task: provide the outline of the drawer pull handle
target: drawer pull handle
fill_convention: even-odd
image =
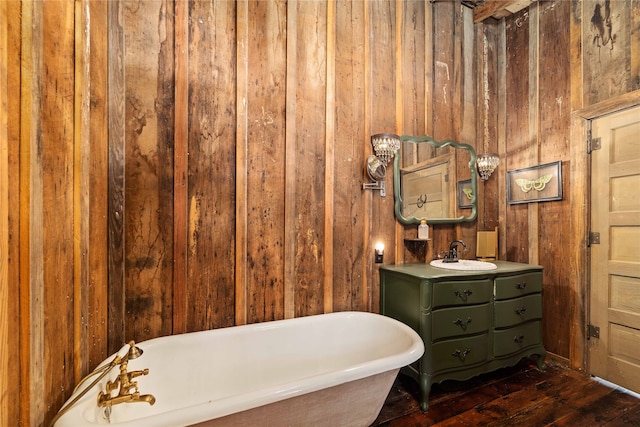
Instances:
[[[472,318],[470,317],[468,317],[466,321],[464,321],[459,318],[458,318],[453,322],[454,324],[460,326],[465,332],[468,326],[470,322],[471,324]]]
[[[520,307],[515,309],[515,313],[519,316],[524,317],[525,311],[526,313],[526,308],[522,307]]]
[[[521,282],[523,283],[518,283],[516,284],[516,288],[520,290],[524,290],[526,288],[527,284],[526,282]]]
[[[468,296],[472,295],[472,291],[468,289],[461,291],[457,290],[453,293],[463,301],[466,302],[468,298]]]
[[[471,351],[471,349],[465,349],[464,351],[456,350],[452,353],[452,356],[457,357],[460,361],[464,362],[467,356]]]
[[[524,336],[522,335],[518,336],[515,336],[514,338],[514,342],[518,344],[521,348],[522,347],[524,340]]]

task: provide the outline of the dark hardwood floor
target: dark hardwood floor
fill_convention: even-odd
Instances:
[[[462,382],[448,381],[433,385],[429,398],[429,410],[425,413],[421,412],[418,404],[419,388],[416,382],[401,374],[397,378],[379,415],[373,426],[383,427],[445,426],[562,426],[595,427],[640,426],[640,399],[630,394],[604,385],[581,373],[568,368],[557,362],[548,361],[545,370],[538,370],[534,364],[526,360],[514,367],[503,369]]]

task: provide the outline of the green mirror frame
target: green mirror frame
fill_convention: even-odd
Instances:
[[[438,141],[428,136],[422,136],[418,137],[406,136],[400,136],[401,146],[401,151],[403,142],[426,143],[435,148],[443,148],[449,146],[458,149],[469,151],[470,156],[469,167],[471,178],[472,197],[470,202],[471,210],[469,214],[450,218],[427,218],[427,224],[449,224],[475,221],[477,214],[477,169],[476,164],[477,156],[473,147],[468,144],[458,142],[451,140]],[[398,221],[404,225],[408,225],[419,224],[422,219],[414,216],[405,217],[402,212],[403,200],[401,185],[401,168],[400,164],[402,155],[400,151],[395,155],[394,162],[394,187],[395,209],[395,215]],[[457,183],[453,182],[452,185],[456,186],[457,193]]]

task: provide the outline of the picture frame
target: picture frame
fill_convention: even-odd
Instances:
[[[562,191],[562,161],[548,163],[516,170],[507,171],[507,201],[509,205],[525,203],[549,201],[562,200],[563,196]]]
[[[458,208],[463,209],[468,209],[472,208],[472,203],[473,191],[471,179],[466,180],[458,181],[457,186],[457,196]]]

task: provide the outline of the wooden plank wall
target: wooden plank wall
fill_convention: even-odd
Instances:
[[[452,238],[463,238],[473,250],[476,230],[500,227],[501,259],[544,264],[544,341],[548,350],[579,368],[584,366],[585,218],[587,159],[573,114],[576,110],[637,89],[640,63],[634,29],[640,19],[626,6],[612,14],[615,43],[601,46],[581,42],[594,39],[590,23],[596,2],[543,1],[506,18],[473,24],[472,11],[455,2],[393,1],[241,1],[233,2],[152,0],[137,2],[90,0],[35,1],[0,2],[0,362],[0,422],[19,420],[20,425],[45,426],[82,376],[128,339],[142,340],[161,335],[343,310],[379,311],[378,270],[372,259],[375,242],[385,242],[385,263],[421,261],[446,248]],[[435,227],[426,254],[415,255],[404,246],[403,237],[414,237],[415,228],[398,226],[393,217],[393,198],[361,190],[371,134],[386,131],[456,139],[474,145],[478,152],[498,151],[502,163],[489,181],[481,185],[478,223]],[[564,201],[510,206],[505,201],[505,171],[562,159]],[[597,78],[610,60],[626,72],[614,86]]]
[[[473,68],[473,39],[469,9],[450,3],[436,6],[438,32],[459,34],[455,39],[439,38],[437,47],[426,44],[423,17],[432,10],[421,2],[195,2],[187,8],[177,3],[147,2],[135,7],[124,7],[122,33],[113,36],[127,40],[124,64],[113,72],[126,82],[120,114],[127,118],[123,141],[111,140],[110,144],[124,145],[125,156],[112,158],[110,179],[119,183],[109,195],[112,200],[124,191],[124,227],[113,226],[112,252],[120,253],[124,241],[124,256],[110,267],[125,279],[110,282],[110,293],[118,310],[126,313],[122,322],[109,322],[114,327],[124,324],[124,336],[140,340],[177,331],[191,331],[348,309],[378,311],[377,271],[370,255],[377,240],[387,243],[387,262],[394,262],[393,198],[361,191],[364,159],[371,153],[370,134],[400,129],[398,115],[408,111],[417,118],[402,130],[418,134],[426,133],[425,122],[438,129],[440,138],[458,138],[462,121],[455,113],[464,93],[466,104],[475,105],[474,75],[463,70]],[[432,102],[426,102],[423,55],[432,50],[438,54],[433,80],[426,85],[441,87]],[[456,234],[455,227],[443,227],[445,241]],[[122,342],[112,333],[112,351]],[[174,6],[175,21],[164,17]],[[472,87],[463,91],[463,75]],[[171,38],[181,50],[171,51]],[[120,135],[119,123],[111,134]],[[119,304],[124,293],[124,310]]]
[[[572,141],[570,131],[572,98],[579,95],[570,91],[571,56],[561,53],[572,43],[570,31],[571,4],[567,2],[539,2],[507,18],[502,22],[504,34],[504,79],[498,79],[498,95],[503,103],[504,119],[497,128],[504,139],[500,143],[502,176],[507,171],[560,160],[563,164],[563,200],[555,202],[507,205],[503,198],[499,203],[501,256],[505,259],[544,265],[543,324],[543,340],[548,351],[572,361],[576,367],[582,368],[582,354],[572,354],[570,348],[572,331],[565,326],[571,323],[574,310],[583,309],[584,302],[575,290],[585,285],[569,280],[573,273],[567,267],[567,246],[581,245],[586,252],[582,235],[577,237],[570,221],[575,194],[571,193],[571,144],[586,144],[578,139]],[[505,192],[499,191],[501,197],[506,197]],[[491,198],[487,192],[485,203]]]
[[[370,134],[390,131],[418,134],[437,132],[439,138],[458,138],[464,125],[456,113],[460,102],[475,106],[471,11],[460,4],[413,2],[275,2],[69,1],[52,3],[8,2],[1,17],[10,23],[5,37],[7,62],[8,106],[3,108],[12,150],[2,156],[19,180],[2,179],[9,221],[2,242],[21,259],[3,274],[3,285],[20,276],[20,287],[1,299],[16,317],[3,319],[3,327],[20,329],[19,339],[3,333],[4,341],[21,347],[20,356],[3,355],[4,360],[21,368],[3,376],[3,395],[21,395],[4,413],[25,425],[41,425],[53,416],[80,377],[129,339],[142,340],[162,335],[341,310],[378,311],[378,273],[372,257],[376,241],[387,244],[385,263],[403,259],[403,248],[395,249],[396,233],[392,197],[362,190],[365,158],[371,154]],[[443,240],[456,235],[456,227],[442,227]],[[439,37],[433,45],[432,29],[456,38]]]
[[[488,108],[482,115],[489,124],[490,141],[495,134],[500,158],[498,192],[486,191],[491,180],[485,184],[483,219],[486,223],[498,218],[500,228],[500,254],[503,259],[544,265],[543,324],[543,341],[548,351],[566,360],[575,369],[586,369],[586,343],[585,336],[588,281],[587,272],[588,158],[586,144],[586,126],[581,122],[576,127],[574,115],[586,107],[640,89],[638,53],[632,41],[639,37],[632,29],[637,26],[638,15],[633,13],[628,2],[576,2],[546,1],[533,3],[530,7],[499,21],[489,20],[481,24],[479,30],[487,42],[485,53],[497,55],[497,68],[488,67],[489,95],[484,101]],[[562,160],[563,201],[508,206],[505,191],[505,171]],[[600,27],[592,24],[596,18],[610,17],[612,33],[601,34]],[[498,206],[498,217],[494,216],[488,205]]]

